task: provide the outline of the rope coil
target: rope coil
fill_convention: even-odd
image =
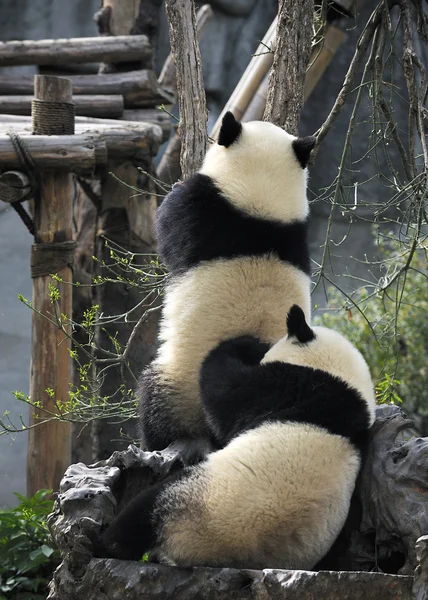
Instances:
[[[32,102],[32,126],[33,134],[40,135],[70,135],[74,134],[75,105],[73,103],[49,101],[33,99]]]

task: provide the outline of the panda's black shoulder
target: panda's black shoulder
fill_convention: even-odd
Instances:
[[[182,183],[176,184],[162,203],[157,213],[156,226],[158,249],[161,259],[172,273],[183,272],[205,261],[251,256],[262,256],[273,254],[306,273],[309,273],[309,259],[307,245],[307,220],[287,223],[261,218],[247,213],[233,205],[211,177],[198,173]]]

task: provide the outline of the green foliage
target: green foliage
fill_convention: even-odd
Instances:
[[[402,400],[406,411],[425,417],[428,413],[428,388],[426,384],[428,369],[428,271],[425,250],[418,250],[409,262],[409,254],[385,253],[385,275],[379,286],[372,291],[362,288],[350,297],[344,298],[338,290],[330,290],[330,308],[336,308],[335,312],[329,312],[315,319],[317,323],[338,330],[357,346],[369,364],[376,389],[378,403],[396,403]],[[388,272],[390,268],[394,269],[393,273]]]
[[[59,552],[53,549],[46,521],[47,515],[52,511],[53,501],[47,498],[51,495],[51,490],[40,490],[31,498],[26,498],[16,493],[21,503],[15,508],[0,511],[0,600],[41,600],[46,598],[48,582],[54,569],[59,562]]]

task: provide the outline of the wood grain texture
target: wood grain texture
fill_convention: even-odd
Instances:
[[[66,39],[34,40],[0,42],[0,67],[9,66],[32,65],[57,65],[104,61],[117,62],[143,61],[150,63],[152,55],[152,47],[146,35],[123,35],[111,37],[93,37]]]
[[[154,71],[142,70],[123,73],[113,73],[102,75],[78,75],[69,77],[72,83],[74,95],[123,95],[125,107],[151,107],[161,103],[172,104],[174,99],[159,86]],[[33,76],[20,76],[0,75],[0,88],[3,95],[29,95],[33,93]]]
[[[182,174],[185,179],[200,168],[206,152],[208,138],[207,133],[207,127],[208,115],[203,81],[200,51],[196,36],[196,22],[195,9],[193,0],[166,0],[165,5],[169,26],[171,50],[175,65],[180,118],[179,133],[182,141],[180,158]]]
[[[124,107],[123,95],[79,95],[73,97],[73,102],[75,106],[76,115],[89,116],[101,118],[104,117],[110,118],[122,116]],[[31,115],[31,102],[34,96],[28,95],[19,96],[17,95],[2,95],[0,98],[0,113],[16,115]]]
[[[269,80],[266,107],[263,118],[283,128],[292,134],[297,135],[304,98],[304,83],[311,47],[314,6],[313,0],[279,0],[278,17],[274,58]]]

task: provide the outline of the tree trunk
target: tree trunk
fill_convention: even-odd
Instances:
[[[199,46],[197,41],[195,8],[193,0],[165,0],[165,6],[169,24],[171,51],[175,65],[180,119],[179,132],[182,144],[180,158],[182,174],[185,179],[200,168],[206,152],[208,138],[207,131],[208,112],[206,106],[205,90],[203,84],[202,67]]]
[[[305,78],[311,47],[314,6],[313,0],[280,0],[279,4],[276,43],[273,63],[269,80],[266,107],[263,118],[285,129],[290,133],[297,135],[304,98],[304,88]]]

